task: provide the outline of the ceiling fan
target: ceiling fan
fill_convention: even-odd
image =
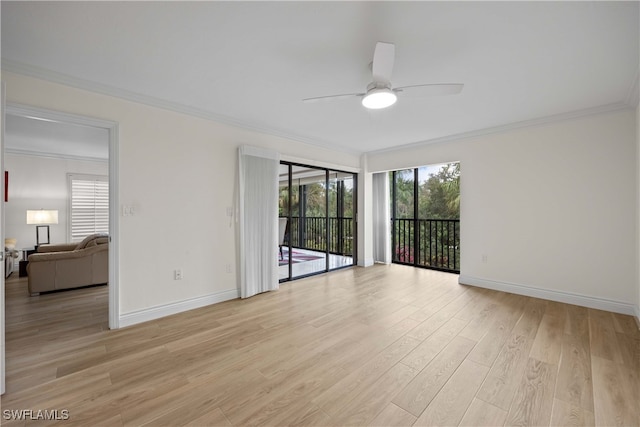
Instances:
[[[397,96],[407,92],[413,92],[422,96],[451,95],[460,93],[464,85],[459,83],[433,84],[424,84],[398,87],[394,88],[391,84],[391,77],[394,63],[395,45],[391,43],[381,42],[377,42],[374,53],[373,61],[371,65],[373,80],[367,87],[366,92],[333,95],[308,98],[302,100],[306,103],[352,97],[361,97],[363,106],[369,109],[379,109],[388,107],[394,104],[397,100]]]

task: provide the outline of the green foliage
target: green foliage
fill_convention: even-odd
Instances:
[[[395,217],[392,212],[392,217],[399,219],[409,219],[414,217],[414,169],[397,171],[395,174],[396,180],[395,186],[396,208]],[[391,179],[393,179],[393,174],[390,174]],[[393,181],[392,181],[391,185],[393,185]]]
[[[326,192],[324,183],[311,183],[303,186],[303,189],[294,185],[291,190],[292,204],[292,216],[299,216],[300,198],[300,190],[306,192],[306,212],[303,212],[303,216],[310,217],[326,217]],[[354,200],[352,180],[346,180],[351,182],[347,185],[343,186],[343,195],[344,217],[349,218],[353,218],[353,212]],[[329,182],[329,216],[334,217],[338,216],[338,181],[333,180]],[[286,216],[288,213],[289,193],[287,185],[279,188],[279,216]]]
[[[459,219],[460,203],[460,164],[456,163],[442,164],[436,173],[427,173],[427,167],[418,169],[418,219]],[[414,169],[396,171],[395,182],[396,213],[392,217],[399,219],[409,219],[414,218],[414,184],[415,178]]]
[[[279,217],[289,216],[289,197],[291,197],[291,221],[288,227],[288,234],[294,247],[319,250],[323,251],[327,249],[327,226],[330,232],[329,252],[347,255],[352,255],[353,236],[354,226],[354,180],[350,178],[343,179],[330,179],[327,190],[326,182],[309,182],[301,185],[294,183],[290,191],[286,185],[279,188]],[[328,220],[326,211],[327,195],[329,216]]]
[[[393,221],[394,261],[404,263],[449,270],[459,271],[460,254],[459,243],[460,233],[459,224],[460,198],[460,163],[451,163],[442,165],[397,171],[390,175],[392,190],[391,198],[395,200],[395,210],[392,214]]]

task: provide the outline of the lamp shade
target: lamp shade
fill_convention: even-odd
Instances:
[[[27,217],[26,215],[27,224],[29,225],[58,224],[58,210],[27,210]]]

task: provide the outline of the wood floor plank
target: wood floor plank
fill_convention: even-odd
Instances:
[[[637,326],[633,316],[625,315],[617,313],[611,313],[613,318],[614,330],[619,333],[635,336],[639,335],[640,333]]]
[[[502,301],[500,311],[488,326],[488,331],[481,337],[470,355],[470,360],[483,364],[487,366],[492,366],[500,351],[504,343],[509,337],[513,328],[521,317],[526,303],[529,300],[525,297],[509,294]]]
[[[594,411],[593,400],[593,390],[591,366],[591,359],[588,333],[582,336],[564,334],[561,346],[562,349],[556,388],[555,397],[570,405],[579,407],[591,413]]]
[[[620,349],[623,364],[630,369],[640,371],[640,335],[630,335],[622,333],[616,333],[617,342]]]
[[[330,426],[334,424],[329,416],[322,409],[308,402],[297,408],[294,408],[284,413],[275,420],[269,422],[278,424],[271,424],[273,425],[282,425],[305,426]]]
[[[521,380],[526,370],[530,350],[544,311],[544,302],[537,300],[531,300],[528,304],[522,317],[514,328],[509,338],[502,348],[483,385],[479,391],[477,397],[502,409],[509,410],[514,395],[520,386]]]
[[[375,419],[373,419],[369,425],[376,427],[409,427],[415,424],[416,417],[410,414],[392,403],[389,403]]]
[[[596,424],[601,425],[631,426],[640,425],[640,420],[638,408],[638,374],[608,359],[593,355],[592,359],[594,398],[594,412]]]
[[[453,374],[469,353],[474,346],[476,342],[460,337],[455,337],[438,355],[434,360],[415,377],[392,401],[396,405],[417,417],[419,417],[440,390]]]
[[[473,287],[468,290],[474,298],[462,309],[455,312],[455,317],[459,319],[468,321],[477,320],[480,314],[490,305],[494,304],[499,298],[506,294],[500,293],[499,297],[495,291],[482,288],[477,288]]]
[[[109,419],[119,413],[122,421],[126,426],[127,420],[124,415],[126,411],[130,411],[134,408],[141,413],[149,414],[147,419],[151,419],[165,412],[155,414],[147,409],[159,406],[163,396],[180,389],[183,390],[190,385],[181,375],[165,375],[160,381],[139,383],[134,386],[128,385],[113,386],[95,390],[81,397],[74,399],[71,404],[67,403],[72,414],[73,425],[86,426],[103,419]]]
[[[565,316],[559,316],[550,314],[546,311],[539,326],[530,353],[530,357],[554,365],[558,365],[560,358],[562,346],[563,328],[565,324]]]
[[[413,338],[419,341],[423,341],[433,334],[435,332],[442,326],[450,320],[452,316],[447,312],[439,311],[428,319],[424,321],[407,334],[408,336]]]
[[[180,413],[182,406],[193,406],[215,404],[217,406],[233,400],[245,404],[249,399],[247,390],[259,389],[266,379],[254,369],[241,369],[231,371],[228,376],[218,375],[211,375],[204,377],[199,377],[197,382],[178,383],[167,389],[160,387],[150,390],[142,390],[142,393],[136,393],[124,394],[118,405],[122,413],[123,419],[128,425],[140,425],[171,413]],[[144,392],[150,395],[145,397]]]
[[[335,415],[343,409],[354,396],[370,388],[378,379],[382,375],[401,360],[404,356],[415,348],[420,343],[413,338],[406,336],[401,338],[375,357],[337,382],[323,393],[314,398],[313,402],[323,409],[325,412],[331,416]]]
[[[420,310],[411,315],[411,318],[423,322],[432,316],[437,312],[460,296],[463,293],[467,291],[467,288],[461,287],[457,287],[446,290],[447,291],[436,296],[432,296]]]
[[[467,410],[459,425],[462,426],[478,427],[483,426],[491,427],[504,425],[508,412],[479,399],[474,398]]]
[[[588,310],[587,308],[574,305],[567,305],[567,314],[564,332],[569,335],[584,336],[589,334],[589,325]]]
[[[480,341],[490,330],[489,326],[493,322],[494,318],[498,315],[501,309],[500,302],[507,294],[502,293],[498,294],[493,293],[486,297],[485,304],[479,307],[479,310],[475,310],[475,314],[471,309],[467,317],[469,321],[466,327],[458,334],[463,337],[477,341]],[[458,313],[455,318],[462,319],[461,313]]]
[[[466,410],[470,405],[490,368],[469,360],[465,360],[439,392],[416,421],[414,425],[419,426],[445,426],[458,425],[465,414]]]
[[[456,318],[452,318],[427,339],[417,345],[412,352],[402,359],[402,363],[414,368],[414,369],[421,370],[425,367],[436,357],[438,353],[448,345],[451,341],[465,326],[468,322]]]
[[[554,301],[545,300],[545,315],[552,316],[558,318],[563,325],[566,325],[566,320],[568,313],[567,304],[562,303]]]
[[[557,427],[573,426],[577,427],[584,426],[595,426],[595,418],[593,412],[585,410],[584,408],[566,402],[558,399],[554,399],[553,407],[551,417],[550,426],[559,426]]]
[[[192,420],[185,424],[186,427],[216,426],[220,426],[220,427],[232,425],[219,408],[215,408],[215,409],[209,412],[204,414],[197,418]]]
[[[612,313],[601,311],[602,310],[588,309],[591,352],[595,356],[601,357],[619,363],[623,363],[622,354],[618,344]]]
[[[175,410],[167,413],[148,422],[141,425],[147,426],[162,427],[167,426],[184,425],[201,426],[205,425],[224,426],[231,426],[231,424],[219,408],[214,403],[198,401],[196,404],[186,404]]]
[[[395,394],[401,390],[414,378],[417,373],[414,369],[402,364],[396,364],[373,384],[373,386],[361,392],[352,399],[333,419],[337,425],[345,426],[362,425],[367,425],[378,415]]]
[[[226,416],[236,425],[281,425],[286,420],[295,420],[299,414],[307,411],[312,396],[321,393],[345,375],[344,371],[340,368],[319,366],[310,370],[293,381],[287,378],[274,384],[272,388],[266,389],[267,393],[262,395],[259,399],[252,400],[243,407],[236,406],[235,410],[230,410],[228,405],[223,405],[223,410]]]
[[[119,414],[115,414],[106,418],[98,417],[93,419],[89,421],[92,426],[101,427],[114,427],[125,426]],[[87,425],[87,420],[78,423],[75,419],[71,418],[63,423],[66,426],[83,426]]]
[[[549,425],[553,404],[553,398],[556,380],[557,370],[557,366],[540,361],[533,358],[529,358],[525,373],[511,405],[506,424],[511,425]]]
[[[405,336],[411,330],[417,326],[417,321],[407,318],[402,321],[390,327],[377,329],[375,334],[368,334],[357,339],[360,351],[354,354],[350,357],[343,357],[339,365],[348,372],[352,372],[358,369],[365,363],[383,351],[389,346]]]

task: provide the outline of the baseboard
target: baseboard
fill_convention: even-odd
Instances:
[[[635,309],[635,316],[636,326],[637,324],[639,331],[640,329],[640,306],[636,306]]]
[[[121,315],[119,321],[119,327],[125,327],[175,314],[194,309],[230,300],[240,298],[239,290],[230,290],[217,293],[164,305],[153,307]]]
[[[459,284],[469,285],[527,296],[571,304],[591,308],[597,309],[629,315],[637,316],[635,305],[613,300],[588,296],[572,293],[537,288],[518,284],[496,281],[463,275],[459,275]]]

